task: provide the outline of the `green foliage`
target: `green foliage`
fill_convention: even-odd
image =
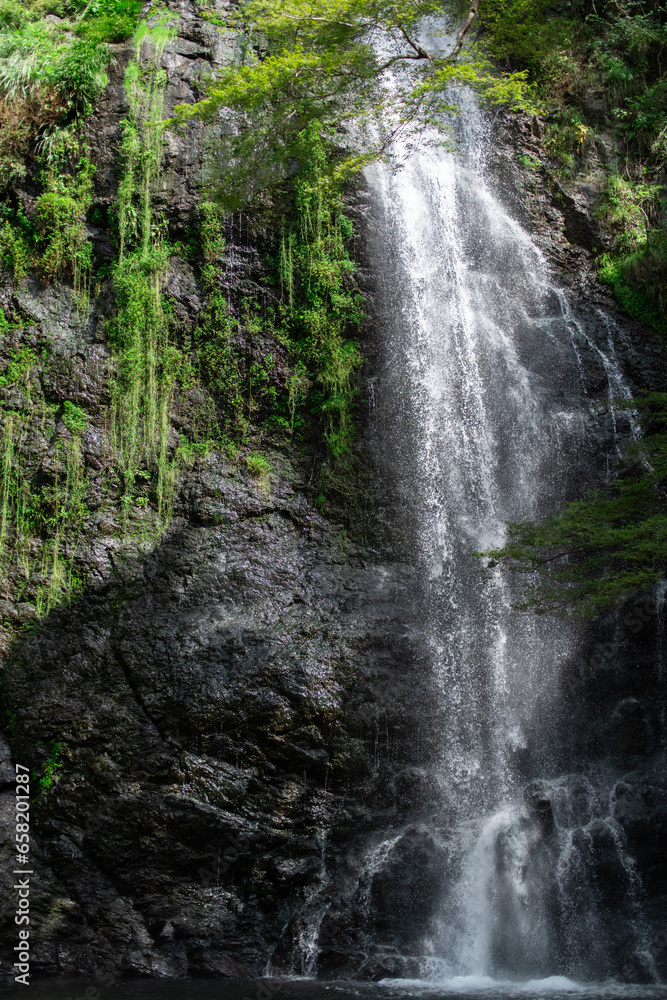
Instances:
[[[34,250],[32,262],[44,280],[51,280],[64,273],[70,273],[74,279],[75,290],[80,294],[82,305],[86,301],[92,262],[92,244],[86,235],[85,218],[92,201],[94,168],[86,156],[76,130],[71,128],[55,131],[44,149],[42,159],[45,165],[42,174],[42,182],[45,189],[36,201],[34,223]]]
[[[487,0],[480,7],[480,21],[484,29],[478,47],[515,69],[525,68],[546,121],[545,147],[552,157],[557,171],[568,180],[586,168],[596,131],[612,132],[624,160],[623,172],[610,168],[602,200],[600,222],[613,240],[598,262],[600,279],[611,287],[620,305],[638,319],[663,331],[667,330],[663,302],[667,300],[667,227],[662,209],[661,185],[667,146],[667,78],[664,74],[667,52],[667,3],[638,0],[601,0],[594,5],[573,0],[559,6],[537,0]]]
[[[488,51],[494,60],[506,62],[511,65],[541,68],[541,64],[550,58],[554,52],[568,48],[572,43],[575,25],[568,19],[549,17],[553,12],[553,0],[484,0],[480,7],[480,19]]]
[[[84,13],[77,22],[76,33],[91,42],[98,43],[103,42],[118,43],[132,37],[139,23],[143,7],[142,0],[92,0],[87,5]]]
[[[565,107],[560,113],[554,115],[554,120],[548,124],[545,136],[545,147],[558,165],[559,173],[565,177],[570,177],[576,168],[577,155],[582,153],[584,146],[591,130],[582,120],[580,114]]]
[[[349,335],[358,329],[363,319],[364,300],[352,284],[355,265],[347,252],[345,234],[350,234],[352,228],[343,213],[342,184],[330,164],[330,154],[319,123],[313,122],[301,133],[296,147],[301,167],[293,182],[295,205],[294,226],[281,236],[280,269],[286,325],[293,343],[297,366],[290,382],[290,408],[292,426],[297,402],[310,386],[314,386],[312,401],[324,424],[325,437],[333,459],[340,459],[347,454],[354,435],[352,412],[357,390],[355,376],[362,361],[357,342]]]
[[[81,204],[69,196],[50,191],[41,195],[37,201],[35,217],[37,229],[43,248],[38,260],[40,273],[47,279],[52,279],[67,270],[73,270],[78,266],[88,270],[90,266],[90,244],[86,243]]]
[[[667,284],[667,233],[662,225],[652,226],[652,222],[659,214],[662,203],[662,185],[648,183],[644,180],[633,182],[612,173],[607,180],[607,186],[599,214],[614,238],[613,250],[601,255],[598,261],[598,274],[602,282],[611,286],[620,305],[638,320],[663,332],[667,330],[663,299],[663,291]]]
[[[636,408],[641,412],[645,433],[643,440],[626,445],[624,460],[617,476],[609,483],[589,493],[585,499],[572,502],[540,525],[530,522],[508,525],[509,539],[504,548],[479,554],[491,560],[491,568],[500,560],[516,571],[531,574],[524,607],[560,613],[572,613],[583,618],[592,618],[618,605],[636,592],[648,589],[664,576],[667,560],[667,393],[647,393],[638,399],[622,405]]]
[[[158,502],[160,517],[168,519],[173,487],[174,470],[168,458],[168,442],[170,427],[170,403],[175,374],[168,336],[168,323],[161,292],[161,282],[168,259],[163,248],[159,246],[146,252],[140,249],[125,255],[115,268],[116,311],[108,326],[109,338],[117,359],[118,375],[114,388],[113,424],[120,465],[125,483],[125,495],[129,497],[139,468],[145,463],[156,469]]]
[[[357,149],[339,157],[339,177],[352,176],[368,161],[382,154],[389,142],[398,135],[411,136],[428,126],[441,130],[447,128],[443,113],[453,111],[448,93],[453,86],[472,84],[486,89],[490,100],[522,100],[525,79],[523,72],[505,81],[483,61],[465,62],[441,53],[437,41],[427,52],[418,41],[420,26],[428,16],[441,15],[453,29],[461,14],[458,0],[295,0],[267,4],[262,0],[249,0],[238,9],[239,26],[249,38],[241,64],[219,70],[203,101],[177,109],[177,120],[182,122],[195,115],[216,123],[215,154],[210,165],[215,177],[217,171],[219,196],[230,209],[262,200],[264,194],[289,175],[298,159],[299,138],[316,122],[323,140],[332,148],[340,148],[343,129],[354,121]],[[372,129],[363,127],[371,119]]]
[[[86,504],[87,486],[84,477],[79,436],[63,442],[59,437],[56,441],[53,476],[48,482],[33,480],[22,457],[25,440],[31,429],[31,416],[24,417],[7,411],[3,416],[0,440],[0,566],[5,572],[11,567],[23,578],[24,586],[35,592],[35,612],[40,618],[57,604],[70,601],[79,590],[80,582],[74,571],[76,550],[88,511]],[[36,359],[30,352],[22,351],[10,363],[3,377],[5,384],[23,385]]]
[[[169,520],[175,477],[175,463],[169,458],[170,406],[178,361],[169,341],[169,323],[161,288],[168,261],[168,251],[153,217],[153,198],[159,184],[163,143],[162,104],[166,77],[158,65],[171,30],[162,20],[151,32],[144,23],[135,34],[135,58],[128,66],[125,83],[131,114],[124,126],[123,169],[118,192],[119,259],[114,268],[113,280],[116,297],[116,310],[108,325],[108,333],[118,364],[118,377],[113,388],[113,430],[124,487],[124,506],[129,510],[135,480],[143,465],[155,470],[159,517],[164,521]],[[141,64],[141,52],[144,41],[151,45],[151,57],[145,70]]]
[[[258,479],[263,482],[267,482],[272,467],[265,457],[257,453],[250,453],[246,459],[246,464],[249,474],[253,477]]]
[[[237,355],[233,343],[234,322],[230,312],[228,301],[218,283],[219,268],[225,247],[223,231],[223,214],[220,207],[209,201],[203,201],[199,207],[200,239],[202,262],[200,277],[202,289],[205,295],[205,302],[194,337],[199,371],[204,382],[218,399],[222,412],[226,417],[231,429],[237,425],[244,411],[243,380]]]
[[[81,152],[77,135],[70,130],[62,130],[54,133],[44,158],[45,168],[41,176],[45,190],[36,199],[34,218],[30,223],[21,211],[14,213],[12,222],[6,221],[0,233],[0,249],[5,267],[11,270],[15,286],[19,285],[32,265],[44,280],[51,280],[65,273],[73,275],[76,290],[85,294],[92,263],[92,246],[85,231],[85,218],[92,199],[93,166]]]
[[[82,408],[68,400],[64,402],[62,418],[64,424],[72,434],[78,435],[82,435],[88,427],[89,419],[86,413]]]
[[[662,187],[661,185],[647,183],[643,181],[634,182],[617,174],[613,173],[608,176],[599,215],[616,237],[616,247],[622,251],[635,251],[646,246],[651,213],[655,210]]]
[[[40,790],[43,794],[49,791],[52,786],[59,780],[59,773],[64,763],[59,759],[63,749],[63,744],[56,741],[52,741],[51,752],[47,760],[43,765],[42,774],[38,782]]]
[[[45,95],[50,91],[59,97],[66,111],[83,112],[91,109],[95,100],[106,84],[107,80],[105,69],[110,57],[109,50],[103,45],[83,39],[69,40],[53,25],[35,22],[12,31],[0,32],[0,91],[11,98],[27,98],[42,90]]]
[[[6,221],[0,232],[0,252],[5,267],[11,271],[14,284],[17,288],[28,273],[31,255],[29,246],[19,228]]]
[[[452,87],[475,85],[490,103],[505,102],[522,106],[526,103],[526,72],[502,76],[479,54],[471,61],[435,39],[427,52],[418,40],[426,18],[440,16],[449,30],[457,28],[464,13],[460,0],[299,0],[247,0],[235,14],[247,40],[240,63],[218,71],[202,102],[176,109],[176,122],[184,123],[194,115],[215,124],[210,173],[217,203],[227,211],[252,205],[265,212],[269,227],[280,217],[282,230],[277,255],[281,300],[273,315],[260,317],[252,311],[232,321],[228,304],[216,280],[216,255],[208,251],[214,208],[206,208],[201,220],[204,249],[202,282],[208,297],[195,339],[200,373],[239,430],[269,408],[271,427],[293,432],[308,410],[322,426],[330,455],[336,462],[349,459],[354,430],[353,411],[361,356],[355,337],[363,318],[364,303],[354,284],[355,267],[346,245],[354,232],[344,212],[344,185],[399,136],[412,137],[428,127],[445,134]],[[234,328],[252,338],[262,327],[288,350],[290,366],[285,392],[276,389],[266,356],[245,366],[234,346]],[[342,137],[354,121],[354,144]]]
[[[5,370],[0,377],[0,388],[12,386],[26,388],[29,396],[28,381],[28,376],[32,369],[37,366],[38,360],[33,350],[27,346],[23,346],[18,352],[13,352],[9,362]]]
[[[107,80],[106,67],[112,54],[105,42],[121,41],[130,36],[140,17],[141,0],[92,0],[87,5],[81,0],[28,0],[20,5],[11,0],[0,0],[0,187],[15,186],[25,180],[30,159],[42,157],[61,128],[71,126],[91,111]],[[62,20],[60,24],[45,21],[44,15],[55,12]]]
[[[361,362],[358,346],[352,336],[363,318],[363,298],[354,288],[354,265],[345,246],[354,231],[343,211],[342,182],[335,172],[335,158],[323,137],[320,123],[313,123],[294,141],[301,169],[280,191],[283,226],[276,258],[281,294],[279,309],[261,313],[252,299],[244,300],[239,317],[233,317],[219,282],[224,246],[222,209],[210,202],[200,207],[201,283],[207,297],[194,338],[200,376],[214,396],[228,432],[240,431],[243,439],[249,427],[264,415],[265,427],[292,433],[307,411],[322,424],[330,455],[338,461],[348,456],[354,430],[352,414],[356,392],[355,376]],[[264,348],[253,348],[250,361],[247,355],[248,345],[263,343],[267,335],[288,351],[290,370],[287,381],[277,373],[275,356]],[[247,344],[240,354],[236,344],[237,333]]]
[[[0,29],[5,30],[10,30],[18,28],[25,21],[25,10],[22,4],[14,0],[1,0],[0,5]]]

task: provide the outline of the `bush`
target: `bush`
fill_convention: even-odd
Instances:
[[[105,69],[110,57],[108,49],[99,43],[81,39],[61,49],[50,71],[47,82],[61,94],[68,95],[71,107],[80,112],[89,110],[107,83]]]
[[[267,481],[271,470],[271,465],[261,454],[255,453],[250,453],[246,459],[246,464],[249,474],[253,477],[263,481]]]
[[[7,29],[14,29],[19,27],[25,22],[26,18],[25,9],[21,3],[16,2],[16,0],[0,0],[0,28]]]
[[[89,422],[89,418],[83,409],[70,401],[65,401],[63,409],[62,420],[65,425],[72,434],[79,435],[83,434],[87,427]]]
[[[49,164],[43,176],[47,190],[37,199],[35,214],[35,249],[34,264],[45,279],[50,280],[65,272],[71,272],[77,285],[81,276],[89,271],[92,260],[92,246],[85,231],[85,217],[91,201],[94,168],[85,156],[81,156],[78,137],[73,130],[62,130],[54,133],[45,158]]]
[[[11,271],[15,286],[19,286],[29,269],[31,256],[29,246],[18,228],[6,222],[0,233],[0,254],[5,267]]]
[[[664,290],[667,285],[667,233],[660,227],[649,232],[644,243],[639,249],[624,255],[605,254],[600,258],[598,274],[601,281],[611,287],[618,302],[628,313],[640,321],[662,332],[667,332],[667,324],[663,302]]]
[[[30,153],[37,135],[45,135],[54,127],[65,111],[64,103],[56,92],[43,90],[39,96],[27,99],[16,96],[12,98],[0,98],[0,189],[16,185],[26,177],[26,160]]]
[[[555,53],[568,48],[572,41],[573,25],[569,20],[548,16],[547,11],[553,7],[553,0],[484,0],[480,10],[480,20],[486,34],[486,47],[495,60],[505,61],[513,66],[528,66],[539,67],[541,62]]]
[[[102,42],[117,43],[124,41],[132,36],[140,20],[143,6],[141,0],[94,0],[89,6],[86,15],[76,28],[76,34],[94,43]]]
[[[36,208],[36,225],[44,244],[44,249],[40,257],[40,269],[45,277],[52,278],[63,272],[71,262],[83,235],[79,203],[70,196],[47,192],[38,198]]]
[[[106,46],[84,39],[78,39],[71,44],[53,25],[41,23],[30,23],[17,30],[0,33],[0,91],[10,98],[33,99],[38,92],[55,91],[66,108],[81,112],[90,109],[107,81],[105,69],[111,55]]]

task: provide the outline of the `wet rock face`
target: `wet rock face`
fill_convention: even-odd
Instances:
[[[446,850],[431,826],[412,826],[403,824],[392,832],[385,831],[385,839],[367,837],[362,853],[349,852],[348,869],[337,872],[318,902],[327,908],[318,928],[318,955],[317,968],[321,975],[332,978],[350,977],[373,980],[389,977],[418,977],[422,971],[421,957],[425,938],[435,938],[446,881],[451,875]],[[431,808],[437,806],[437,799],[430,797]]]
[[[664,865],[657,857],[665,852],[667,786],[664,755],[667,702],[664,681],[665,602],[656,592],[640,595],[590,629],[590,640],[580,661],[565,667],[556,723],[561,736],[561,773],[581,771],[586,766],[598,773],[612,794],[602,813],[618,824],[621,845],[636,865],[635,872],[647,924],[645,953],[630,954],[623,940],[636,915],[622,910],[619,893],[628,883],[628,872],[618,868],[618,847],[609,842],[609,828],[581,818],[580,850],[592,860],[592,876],[613,917],[606,929],[610,950],[618,955],[618,976],[638,983],[667,975],[667,888]],[[542,145],[540,122],[517,116],[499,116],[494,136],[494,173],[499,194],[540,246],[550,267],[567,290],[571,304],[585,326],[590,342],[580,347],[587,394],[597,400],[604,394],[606,380],[596,348],[612,343],[632,392],[646,388],[665,390],[667,383],[664,349],[656,333],[617,313],[615,303],[596,279],[594,249],[605,249],[608,240],[597,219],[606,168],[615,166],[613,137],[601,135],[589,153],[588,180],[566,185],[557,179]],[[631,431],[624,414],[620,424],[608,414],[597,420],[596,432],[600,455],[612,451],[614,436],[627,437]],[[603,320],[602,311],[613,318],[613,331]],[[530,790],[530,804],[539,795],[539,790]]]
[[[163,109],[165,116],[171,115],[176,105],[193,103],[203,96],[205,81],[220,68],[238,59],[240,52],[239,32],[221,26],[234,6],[233,0],[215,0],[210,6],[218,22],[215,26],[202,17],[194,0],[169,0],[160,7],[168,7],[177,35],[166,43],[160,64],[167,77]],[[121,123],[129,108],[123,84],[126,67],[133,52],[132,41],[112,46],[113,58],[109,67],[109,83],[88,121],[86,137],[95,169],[95,201],[100,208],[112,208],[117,194],[118,176],[118,155],[122,138]],[[205,161],[205,130],[202,123],[193,121],[178,132],[167,130],[164,149],[162,187],[158,208],[166,213],[170,228],[177,230],[196,220],[197,205],[201,198],[202,171]],[[99,255],[112,258],[114,251],[105,227],[92,233]]]
[[[413,626],[413,573],[387,547],[374,549],[372,523],[355,532],[363,545],[316,512],[308,485],[314,462],[289,446],[264,447],[272,470],[264,480],[252,479],[243,462],[216,451],[180,474],[171,524],[151,552],[152,523],[132,518],[133,545],[128,544],[117,494],[109,493],[109,380],[114,366],[104,327],[114,304],[110,287],[102,287],[87,311],[65,281],[46,286],[31,277],[16,291],[4,275],[0,303],[26,320],[2,339],[1,361],[24,349],[49,355],[48,366],[32,369],[22,392],[2,388],[5,404],[22,412],[38,402],[50,404],[52,414],[32,440],[20,443],[22,459],[42,482],[54,473],[54,441],[66,400],[85,409],[90,421],[79,439],[88,490],[83,540],[76,552],[76,570],[88,583],[82,596],[36,625],[31,591],[18,572],[3,582],[1,611],[12,631],[28,627],[6,653],[2,692],[8,746],[0,742],[1,870],[10,872],[14,760],[33,771],[33,973],[68,975],[251,976],[262,974],[273,956],[276,969],[291,967],[296,917],[347,856],[350,841],[370,837],[387,815],[405,817],[419,796],[409,775],[418,775],[427,794],[431,709],[406,638]],[[161,59],[168,78],[164,111],[198,98],[203,77],[235,57],[237,36],[204,20],[191,0],[171,4],[178,30]],[[116,197],[121,120],[127,112],[122,80],[132,49],[117,45],[107,90],[86,125],[95,175],[96,226],[91,233],[98,262],[112,260],[117,251],[105,221]],[[203,130],[195,124],[167,136],[160,209],[173,234],[196,221],[204,160]],[[271,297],[248,220],[230,224],[221,281],[232,305],[249,294]],[[196,326],[204,297],[191,264],[173,255],[163,285],[179,328],[190,333]],[[187,398],[172,412],[171,456],[190,417]],[[50,782],[36,783],[52,753],[58,761]],[[15,946],[13,923],[0,929],[3,949]],[[11,884],[1,884],[2,906],[11,912]],[[281,346],[271,344],[278,371],[282,368]],[[215,11],[223,19],[227,4],[220,0]]]
[[[405,678],[406,651],[397,630],[411,576],[404,567],[381,563],[341,538],[306,502],[285,459],[270,496],[214,460],[188,487],[190,496],[214,499],[219,528],[178,519],[158,549],[143,561],[119,567],[110,581],[67,611],[54,612],[34,637],[17,651],[7,670],[3,695],[20,708],[10,735],[15,759],[30,766],[41,748],[59,741],[63,766],[58,782],[34,803],[36,906],[58,916],[37,922],[35,964],[38,971],[79,974],[120,967],[155,975],[253,975],[262,972],[289,921],[323,880],[325,868],[334,865],[351,830],[371,829],[364,800],[380,779],[373,741],[380,729],[391,745],[379,753],[389,774],[405,768],[410,718],[419,711],[412,682]]]
[[[552,804],[548,790],[543,782],[531,782],[524,790],[524,800],[529,811],[541,833],[545,834],[553,830],[554,820]]]
[[[664,635],[666,610],[663,598],[656,592],[638,596],[590,630],[590,642],[581,661],[565,669],[559,710],[563,741],[562,768],[576,770],[584,762],[597,762],[607,774],[623,776],[615,791],[613,812],[628,838],[628,849],[635,858],[649,903],[654,960],[665,969],[665,951],[661,936],[667,927],[667,898],[664,875],[654,852],[664,847],[666,785],[664,762],[666,703],[664,680]],[[499,194],[538,243],[585,325],[592,344],[581,353],[588,394],[594,399],[601,396],[606,381],[594,346],[609,343],[609,327],[601,321],[601,309],[615,320],[616,328],[612,340],[631,390],[667,388],[665,351],[657,335],[616,311],[615,303],[596,279],[594,250],[605,249],[608,239],[596,218],[607,169],[616,169],[619,154],[610,135],[600,134],[587,155],[587,179],[566,184],[557,179],[542,144],[540,121],[510,114],[498,116],[494,134],[494,173]],[[609,413],[596,427],[601,453],[610,450],[614,434],[624,438],[630,429],[623,414],[621,424],[611,422]]]
[[[595,253],[608,247],[609,237],[600,226],[598,216],[607,169],[612,163],[605,142],[614,143],[610,136],[601,136],[597,146],[589,151],[586,177],[566,184],[558,175],[543,145],[542,125],[538,119],[506,112],[495,116],[492,136],[491,179],[504,205],[530,233],[559,284],[567,289],[570,302],[591,341],[587,349],[583,344],[581,357],[587,393],[593,398],[604,392],[606,380],[595,345],[608,351],[610,330],[600,311],[611,317],[616,328],[612,335],[615,351],[633,391],[647,387],[664,389],[667,385],[667,366],[663,346],[657,332],[642,326],[618,311],[613,297],[597,279]],[[608,450],[610,428],[600,427],[600,451]]]
[[[374,922],[377,928],[379,939],[393,944],[401,954],[414,954],[418,952],[420,943],[432,933],[432,920],[443,893],[443,883],[446,866],[443,862],[443,853],[434,840],[432,833],[426,830],[408,829],[395,844],[385,865],[372,879],[370,898]]]

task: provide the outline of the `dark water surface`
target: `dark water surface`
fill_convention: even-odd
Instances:
[[[96,987],[95,982],[83,979],[50,981],[34,980],[25,993],[20,985],[0,986],[0,999],[22,995],[32,1000],[454,1000],[459,997],[468,1000],[587,1000],[667,1000],[667,986],[649,985],[627,985],[615,983],[581,984],[559,977],[522,983],[499,982],[475,976],[454,978],[441,983],[406,980],[385,980],[378,983],[322,982],[295,979],[289,980],[268,979],[247,982],[213,981],[183,981],[179,982],[127,981],[106,989]]]

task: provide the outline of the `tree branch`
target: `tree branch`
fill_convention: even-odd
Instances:
[[[417,54],[419,59],[427,59],[431,61],[433,59],[432,55],[411,39],[405,29],[401,26],[400,30],[406,41]]]
[[[473,0],[473,2],[467,18],[457,35],[455,46],[448,58],[448,61],[452,61],[460,53],[466,36],[479,10],[480,0]]]
[[[413,55],[409,54],[405,54],[397,55],[391,58],[383,64],[378,67],[379,73],[383,72],[399,61],[413,61],[427,59],[433,59],[430,55],[422,50],[423,54],[417,54]]]

